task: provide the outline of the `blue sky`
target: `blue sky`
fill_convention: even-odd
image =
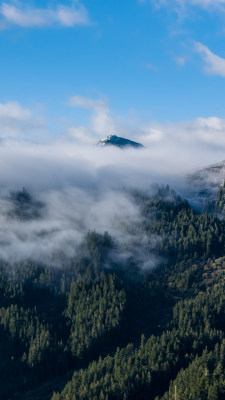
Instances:
[[[1,51],[0,74],[0,121],[12,133],[17,120],[24,126],[24,130],[44,133],[47,129],[55,134],[62,134],[73,129],[83,128],[77,136],[86,135],[88,127],[94,131],[96,138],[121,129],[121,135],[131,132],[131,136],[145,125],[154,123],[161,126],[189,121],[193,125],[193,121],[201,119],[212,125],[212,118],[223,125],[225,117],[225,45],[225,0],[141,0],[105,1],[101,0],[61,1],[12,1],[0,1],[0,47]]]

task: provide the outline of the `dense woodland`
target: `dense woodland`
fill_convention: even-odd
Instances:
[[[159,260],[155,268],[144,269],[132,255],[123,262],[112,256],[118,248],[118,241],[107,233],[87,232],[80,255],[71,259],[64,254],[55,255],[57,259],[56,267],[27,260],[12,265],[1,261],[0,268],[0,399],[48,400],[136,400],[219,400],[225,397],[225,185],[219,189],[217,201],[210,207],[210,212],[194,211],[186,200],[182,200],[168,187],[159,188],[152,197],[138,193],[132,193],[136,205],[140,210],[142,218],[133,231],[144,233],[149,249],[148,257]],[[32,218],[31,196],[25,191],[12,196],[15,206],[13,218],[23,219]],[[156,238],[154,248],[149,244]]]

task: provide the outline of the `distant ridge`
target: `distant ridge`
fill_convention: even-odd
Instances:
[[[119,137],[115,135],[110,135],[100,140],[97,144],[99,146],[116,146],[122,148],[130,146],[131,147],[139,148],[143,148],[144,147],[143,145],[139,143],[125,138]]]
[[[219,186],[223,184],[225,179],[225,161],[217,163],[207,166],[187,175],[188,190],[189,189],[187,194],[186,192],[186,197],[190,201],[189,197],[195,199],[196,203],[203,204],[206,202],[205,201],[215,200],[216,198]]]
[[[203,190],[208,188],[211,191],[213,188],[217,190],[219,185],[223,184],[223,183],[225,179],[225,161],[220,162],[200,169],[188,175],[188,182],[193,185],[195,186],[202,187]]]

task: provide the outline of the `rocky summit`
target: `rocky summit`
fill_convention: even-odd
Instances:
[[[119,137],[115,135],[110,135],[100,140],[97,144],[99,146],[116,146],[122,148],[130,146],[131,147],[139,148],[143,148],[144,147],[143,145],[139,143],[125,138]]]

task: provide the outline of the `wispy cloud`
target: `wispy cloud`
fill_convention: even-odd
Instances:
[[[165,6],[174,6],[177,8],[177,12],[180,8],[182,8],[186,6],[196,6],[206,10],[213,9],[218,9],[224,8],[225,4],[225,0],[151,0],[151,1],[156,7]],[[138,2],[144,2],[142,1],[138,0],[140,1]]]
[[[178,65],[179,64],[180,66],[184,66],[186,64],[187,60],[185,56],[179,56],[181,57],[176,57],[176,59],[175,59]]]
[[[195,45],[195,49],[196,51],[201,57],[205,64],[204,69],[208,74],[217,75],[224,77],[225,77],[225,59],[215,54],[206,46],[198,42]]]
[[[217,7],[225,4],[225,0],[177,0],[177,3],[183,5],[195,5],[204,8],[213,7]]]
[[[69,100],[69,105],[75,107],[79,107],[96,111],[101,110],[109,111],[108,110],[109,108],[106,100],[99,99],[95,100],[83,96],[77,95],[73,95]]]
[[[0,6],[0,25],[1,29],[6,29],[12,26],[18,26],[24,28],[29,28],[49,26],[53,26],[55,25],[67,27],[72,27],[78,25],[88,25],[90,22],[87,10],[78,1],[74,1],[71,6],[66,6],[62,4],[58,4],[57,8],[46,7],[48,8],[42,8],[34,7],[27,5],[26,6],[23,2],[19,2],[2,2]]]
[[[152,70],[152,71],[156,71],[157,69],[157,68],[154,64],[150,63],[144,63],[143,65],[145,69]]]

